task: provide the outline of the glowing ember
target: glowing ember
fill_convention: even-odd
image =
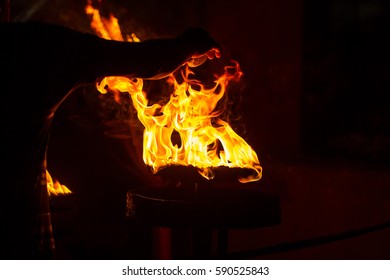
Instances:
[[[215,77],[213,88],[208,88],[196,79],[189,79],[196,74],[189,67],[190,63],[180,68],[182,83],[177,80],[174,74],[170,75],[166,80],[172,90],[169,101],[163,105],[156,103],[151,105],[143,88],[143,80],[116,76],[105,77],[96,87],[102,93],[113,92],[117,97],[121,93],[128,93],[137,112],[138,118],[145,128],[143,138],[143,159],[146,164],[151,167],[153,174],[165,167],[178,165],[196,167],[201,175],[208,179],[214,178],[213,168],[224,166],[232,168],[244,168],[254,170],[253,175],[238,180],[243,183],[260,180],[262,173],[262,169],[255,151],[247,144],[243,138],[236,134],[230,125],[219,117],[223,112],[217,108],[218,103],[226,92],[227,87],[230,82],[237,82],[243,74],[237,62],[232,61],[233,66],[226,66],[223,74]],[[107,39],[118,40],[123,40],[117,20],[111,15],[110,20],[102,20],[97,9],[93,9],[89,2],[85,11],[91,16],[91,27],[95,30],[96,34]],[[171,141],[177,134],[180,138],[180,143]],[[126,41],[133,41],[134,35]]]

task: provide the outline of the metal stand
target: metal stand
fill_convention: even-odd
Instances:
[[[228,230],[233,229],[251,229],[278,225],[281,221],[281,211],[278,197],[263,191],[257,185],[245,186],[241,185],[234,187],[218,187],[211,185],[201,186],[195,183],[193,188],[187,186],[183,187],[172,187],[166,188],[148,187],[133,189],[127,193],[127,200],[128,216],[132,221],[136,221],[144,226],[169,228],[172,232],[185,229],[188,233],[179,243],[187,243],[188,250],[182,254],[171,254],[173,259],[205,259],[210,258],[214,255],[222,255],[228,253]],[[216,249],[213,250],[213,233],[216,233]],[[175,238],[172,246],[174,251]]]

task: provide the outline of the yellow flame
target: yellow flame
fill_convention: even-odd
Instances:
[[[186,64],[181,70],[183,80],[180,84],[173,74],[166,80],[173,89],[168,102],[164,105],[156,103],[151,105],[143,88],[143,80],[116,76],[105,77],[96,87],[102,93],[112,92],[117,96],[121,93],[128,93],[131,97],[132,103],[137,111],[138,118],[144,126],[143,145],[143,160],[145,164],[151,167],[153,173],[157,173],[162,168],[175,165],[190,166],[196,167],[201,175],[208,179],[212,179],[214,175],[212,168],[223,166],[253,169],[253,175],[238,180],[243,183],[260,180],[262,173],[262,169],[256,153],[245,140],[236,133],[228,123],[220,118],[221,112],[216,109],[218,103],[224,95],[229,83],[240,80],[242,74],[238,62],[232,61],[234,66],[226,66],[224,73],[215,79],[215,86],[207,89],[200,81],[189,78],[193,73]],[[115,20],[113,25],[108,27],[108,22],[101,19],[98,10],[93,9],[91,20],[91,26],[99,36],[109,39],[119,38],[111,35],[121,33],[119,26]],[[172,141],[173,137],[179,135],[180,141]],[[116,32],[111,31],[117,28]]]
[[[118,21],[118,20],[114,15],[110,14],[109,18],[101,17],[99,10],[93,7],[91,0],[88,0],[85,9],[86,14],[90,16],[91,18],[90,26],[95,32],[99,37],[110,40],[125,41],[122,34]],[[140,42],[140,39],[133,33],[131,33],[130,36],[126,36],[126,41],[133,42]]]
[[[72,193],[65,185],[60,184],[60,183],[57,179],[53,179],[49,172],[46,169],[46,174],[47,188],[49,196],[53,196],[64,195]]]

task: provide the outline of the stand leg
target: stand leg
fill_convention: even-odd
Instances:
[[[204,259],[209,257],[212,253],[212,229],[206,228],[193,228],[192,230],[191,247],[191,254],[193,259]]]
[[[228,230],[224,228],[225,229],[218,229],[217,232],[217,254],[219,255],[223,255],[227,253],[228,249]]]

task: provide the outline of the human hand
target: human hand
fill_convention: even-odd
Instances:
[[[207,31],[201,28],[190,28],[183,33],[178,36],[177,39],[185,44],[188,44],[192,49],[192,55],[186,62],[188,66],[193,67],[197,67],[203,64],[208,59],[221,58],[221,50],[220,46],[217,41],[214,40]]]

